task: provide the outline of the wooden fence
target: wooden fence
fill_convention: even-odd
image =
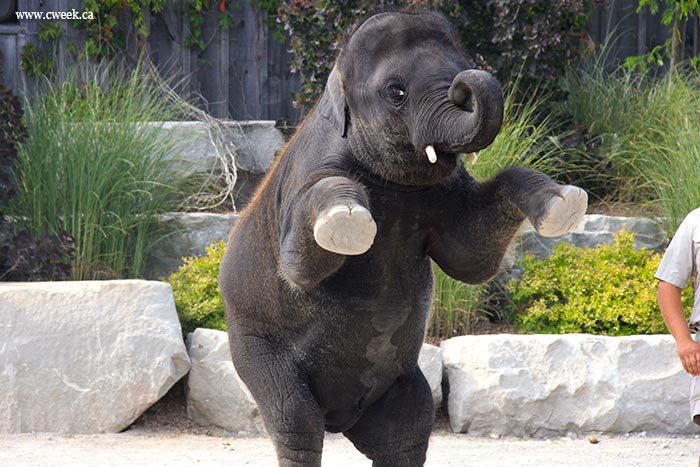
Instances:
[[[201,96],[202,106],[215,116],[240,120],[253,119],[285,120],[294,123],[300,117],[293,105],[293,95],[300,86],[300,78],[290,73],[291,56],[288,51],[288,45],[275,39],[265,23],[265,12],[252,0],[235,0],[235,24],[230,29],[220,29],[214,15],[206,16],[201,35],[209,44],[204,51],[184,45],[189,33],[188,22],[183,20],[183,0],[171,0],[163,12],[146,17],[150,26],[149,51],[154,61],[164,74],[178,82],[187,77],[183,92]],[[608,59],[620,60],[627,56],[643,54],[669,38],[668,27],[661,24],[660,15],[636,14],[637,0],[608,0],[596,2],[590,18],[588,34],[596,43],[608,42]],[[0,58],[4,63],[3,77],[6,84],[15,89],[22,88],[27,79],[19,67],[22,48],[28,43],[38,43],[39,20],[18,20],[11,16],[8,21],[0,22]],[[0,0],[0,4],[16,1],[16,11],[83,11],[82,0]],[[53,51],[58,62],[66,61],[68,44],[81,44],[79,32],[66,21],[60,21],[67,32]],[[698,22],[695,18],[688,22],[688,40],[685,45],[686,55],[698,55]],[[134,34],[127,36],[127,51],[136,49]]]
[[[656,46],[664,43],[670,36],[669,25],[662,25],[661,14],[652,15],[645,9],[636,14],[638,0],[611,0],[603,1],[597,0],[590,16],[588,26],[588,34],[598,44],[605,43],[607,47],[608,59],[620,62],[627,57],[645,54]],[[684,47],[685,57],[698,56],[698,17],[693,17],[686,23],[686,41]]]
[[[265,23],[265,12],[258,8],[256,2],[236,0],[233,7],[235,23],[228,29],[220,29],[215,13],[207,15],[201,29],[201,36],[208,44],[205,50],[186,46],[185,42],[189,35],[189,22],[183,19],[184,0],[171,0],[163,11],[155,15],[148,15],[146,19],[150,27],[148,49],[154,62],[162,72],[176,83],[186,83],[179,89],[187,94],[201,97],[200,102],[214,116],[241,120],[262,119],[296,121],[299,115],[293,105],[293,95],[299,87],[300,79],[290,73],[291,58],[287,44],[275,39]],[[28,79],[20,69],[21,50],[26,43],[38,43],[40,21],[11,19],[0,24],[0,58],[4,63],[3,77],[6,84],[14,89],[22,88]],[[83,12],[83,2],[79,0],[16,0],[16,11],[70,12],[74,9]],[[58,20],[67,32],[58,42],[53,52],[58,62],[65,62],[70,44],[82,44],[80,32],[65,21]],[[136,38],[132,31],[126,38],[126,53],[136,55]]]

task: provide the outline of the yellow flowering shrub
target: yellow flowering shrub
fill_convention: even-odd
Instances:
[[[621,335],[667,333],[666,328],[656,302],[657,281],[654,276],[663,254],[643,249],[634,249],[634,235],[622,230],[616,236],[612,245],[599,245],[594,248],[580,248],[563,242],[554,247],[552,257],[542,260],[527,255],[521,263],[524,271],[521,280],[509,282],[508,288],[515,311],[515,324],[521,333],[586,333],[617,336]],[[683,294],[685,309],[689,312],[692,305],[692,290],[686,289]]]
[[[219,241],[207,246],[205,255],[198,257],[183,258],[184,263],[176,272],[171,274],[168,280],[172,287],[176,306],[184,334],[191,332],[198,327],[221,330],[227,330],[224,315],[224,306],[218,283],[218,274],[220,265],[225,249],[225,241]]]

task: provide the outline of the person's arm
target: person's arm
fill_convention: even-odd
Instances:
[[[679,357],[686,372],[694,376],[700,375],[700,345],[694,341],[687,325],[682,307],[681,292],[680,288],[668,282],[660,280],[657,293],[657,301],[666,325],[676,341],[677,351]]]

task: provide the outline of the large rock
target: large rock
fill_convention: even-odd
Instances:
[[[162,122],[154,124],[163,134],[167,138],[175,138],[178,143],[177,148],[180,152],[176,158],[182,165],[182,169],[191,173],[209,173],[218,162],[215,147],[213,141],[217,141],[227,149],[235,151],[235,164],[237,169],[249,173],[264,174],[271,166],[275,157],[275,153],[284,147],[285,142],[283,134],[275,126],[275,121],[234,121],[220,122],[220,138],[212,138],[208,124],[204,122],[191,121],[187,122]]]
[[[447,403],[452,430],[478,435],[519,436],[544,436],[596,432],[619,433],[639,432],[660,433],[697,433],[697,427],[690,422],[688,398],[690,378],[683,370],[676,354],[673,338],[665,335],[618,337],[608,337],[585,335],[486,335],[457,337],[442,343],[443,359],[450,389]]]
[[[165,394],[171,386],[187,373],[190,365],[177,316],[170,286],[164,282],[122,281],[60,282],[46,283],[0,283],[0,432],[10,433],[27,432],[90,433],[117,432],[129,426],[149,407]]]
[[[668,240],[666,234],[659,223],[652,219],[640,217],[625,217],[598,215],[586,215],[580,224],[570,232],[560,237],[549,238],[540,236],[531,225],[526,227],[518,242],[518,250],[522,252],[526,251],[540,257],[545,257],[550,255],[554,246],[561,242],[566,242],[578,247],[592,248],[599,244],[613,244],[615,234],[622,230],[627,230],[635,235],[635,247],[661,251],[666,247]]]
[[[198,213],[188,213],[176,212],[163,215],[160,219],[170,233],[167,237],[160,241],[150,253],[145,273],[147,278],[154,279],[167,278],[169,274],[175,271],[182,265],[184,257],[200,256],[205,254],[205,248],[212,243],[219,240],[226,240],[238,217],[237,214]]]
[[[187,414],[190,419],[201,425],[215,425],[234,433],[258,434],[264,431],[262,420],[255,402],[235,370],[231,359],[227,333],[221,331],[199,328],[188,335],[187,345],[192,361],[192,367],[187,379]]]
[[[206,122],[162,122],[154,124],[166,139],[177,142],[174,157],[177,161],[179,171],[184,174],[203,175],[220,173],[222,164],[217,155],[217,145],[220,153],[232,154],[232,159],[226,162],[230,169],[235,162],[236,180],[234,188],[236,208],[240,209],[249,202],[256,188],[272,165],[278,151],[284,148],[285,142],[282,132],[276,128],[274,121],[235,121],[219,122],[218,128],[211,128]]]
[[[443,371],[442,351],[439,347],[424,343],[419,354],[418,365],[426,378],[431,389],[434,405],[437,409],[441,404],[443,395],[442,390]]]

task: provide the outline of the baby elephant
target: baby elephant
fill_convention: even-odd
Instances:
[[[434,414],[430,389],[417,364],[433,295],[432,260],[452,277],[467,283],[484,282],[496,273],[508,245],[526,218],[545,236],[563,235],[580,221],[587,207],[587,193],[576,187],[559,185],[538,171],[510,167],[483,184],[468,174],[462,155],[481,150],[493,141],[502,125],[503,97],[497,80],[487,73],[472,69],[446,19],[434,13],[384,13],[369,18],[353,33],[337,59],[321,99],[281,155],[232,232],[219,277],[226,308],[232,356],[236,369],[256,400],[282,466],[320,466],[325,431],[342,433],[377,466],[423,466]]]

